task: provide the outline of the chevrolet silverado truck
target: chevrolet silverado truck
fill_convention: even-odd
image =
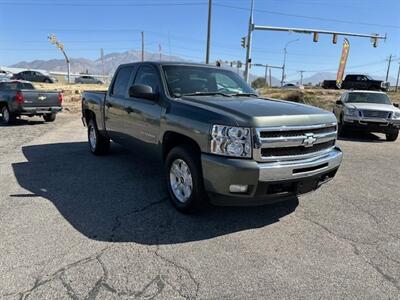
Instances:
[[[389,82],[379,80],[375,80],[368,75],[356,74],[348,74],[345,78],[340,87],[341,89],[345,89],[350,90],[350,89],[359,90],[374,90],[387,91],[389,88]],[[324,80],[321,86],[325,89],[337,89],[339,88],[336,83],[336,80]]]
[[[285,101],[259,98],[240,76],[228,70],[207,65],[181,63],[144,62],[121,65],[117,70],[107,92],[84,92],[82,96],[82,119],[88,130],[88,142],[90,151],[96,155],[106,154],[110,147],[110,140],[127,147],[137,149],[160,160],[172,204],[179,210],[186,213],[194,212],[205,207],[210,203],[220,205],[254,205],[292,199],[298,195],[315,190],[335,176],[342,159],[342,151],[336,146],[337,122],[333,113],[311,106]]]
[[[398,104],[392,104],[388,96],[384,92],[362,91],[350,91],[342,94],[341,98],[337,101],[333,111],[337,118],[338,122],[339,134],[343,133],[349,129],[355,129],[371,132],[385,133],[387,141],[394,141],[398,138],[400,126],[400,109],[398,108]]]
[[[62,103],[63,97],[62,93],[55,91],[36,90],[34,86],[30,82],[20,81],[10,81],[6,82],[0,82],[0,109],[3,122],[7,124],[12,124],[16,118],[23,115],[31,117],[36,116],[42,116],[46,122],[53,122],[56,118],[56,114],[62,110]]]

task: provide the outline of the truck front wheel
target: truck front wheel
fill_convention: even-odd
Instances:
[[[399,133],[399,129],[395,129],[391,130],[386,133],[386,137],[387,141],[396,141],[396,140],[398,137]]]
[[[194,213],[204,209],[208,203],[208,198],[204,188],[200,163],[199,159],[190,147],[180,146],[172,149],[168,154],[166,158],[165,169],[165,175],[172,204],[180,211],[184,213]]]
[[[91,119],[88,123],[88,136],[89,148],[91,152],[95,155],[101,155],[105,154],[109,151],[110,147],[110,141],[109,139],[102,136],[99,132],[95,121]]]

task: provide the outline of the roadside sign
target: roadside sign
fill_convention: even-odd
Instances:
[[[343,81],[344,74],[345,70],[346,63],[348,58],[350,45],[349,41],[345,37],[342,50],[342,53],[336,79],[336,85],[340,88]]]

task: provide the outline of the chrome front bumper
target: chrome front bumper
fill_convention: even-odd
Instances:
[[[303,178],[310,177],[320,173],[334,169],[339,167],[341,163],[343,154],[341,150],[336,146],[333,150],[321,156],[306,159],[290,161],[286,161],[271,163],[259,163],[260,174],[259,177],[259,181],[266,182],[270,182]]]

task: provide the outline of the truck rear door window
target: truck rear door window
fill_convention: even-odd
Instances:
[[[134,67],[122,67],[118,72],[116,76],[116,78],[114,82],[112,91],[112,95],[116,97],[127,97],[128,86],[129,86],[132,73],[133,73]]]

